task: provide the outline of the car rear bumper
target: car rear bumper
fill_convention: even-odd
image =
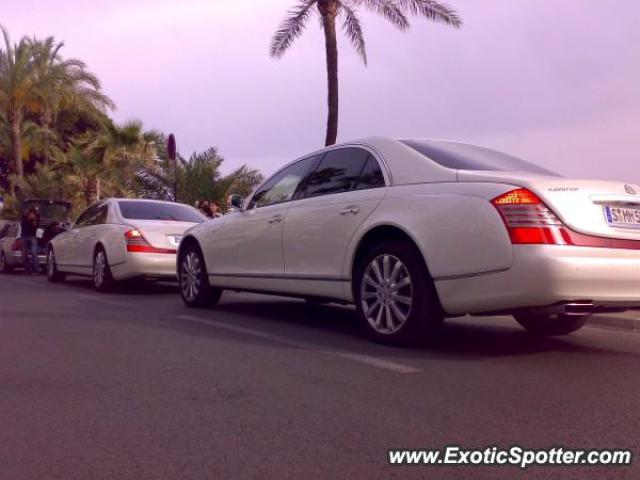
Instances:
[[[151,277],[172,279],[176,279],[176,254],[152,253],[132,253],[130,252],[126,254],[125,261],[111,266],[111,270],[115,280],[124,280],[137,277]]]
[[[23,261],[23,257],[21,251],[12,251],[4,255],[6,259],[8,265],[12,267],[18,267],[23,266],[24,262]],[[40,265],[46,265],[46,254],[38,254],[38,261]]]
[[[530,307],[542,307],[578,301],[593,303],[595,309],[618,308],[622,309],[640,307],[640,251],[619,249],[545,245],[514,245],[514,262],[511,268],[504,271],[461,278],[438,279],[435,283],[444,310],[451,315],[510,311]]]

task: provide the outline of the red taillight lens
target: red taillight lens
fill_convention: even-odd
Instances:
[[[127,252],[138,253],[153,253],[176,254],[176,249],[167,249],[154,247],[148,243],[140,231],[136,229],[132,229],[125,233],[125,240],[127,248]]]
[[[524,188],[520,188],[508,192],[494,199],[492,203],[500,213],[504,221],[513,244],[566,244],[562,231],[563,224],[560,220],[540,199],[536,194]]]
[[[22,242],[20,238],[18,238],[12,243],[11,248],[11,250],[14,251],[21,251],[22,249]]]

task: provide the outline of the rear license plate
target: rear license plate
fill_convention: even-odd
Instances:
[[[604,206],[605,219],[609,225],[618,227],[640,229],[640,208],[610,206]]]
[[[176,247],[179,246],[180,242],[182,238],[182,235],[167,235],[169,242],[171,245]]]

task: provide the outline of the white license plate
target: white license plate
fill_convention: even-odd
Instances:
[[[176,247],[179,246],[180,242],[182,238],[182,235],[167,235],[169,242],[171,245]]]
[[[615,226],[625,228],[629,228],[640,229],[640,208],[610,206],[604,206],[605,219],[610,226]]]

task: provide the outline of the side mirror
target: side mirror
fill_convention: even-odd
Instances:
[[[229,205],[233,208],[238,210],[242,210],[243,208],[244,200],[242,196],[240,195],[234,194],[230,196],[229,201]]]

